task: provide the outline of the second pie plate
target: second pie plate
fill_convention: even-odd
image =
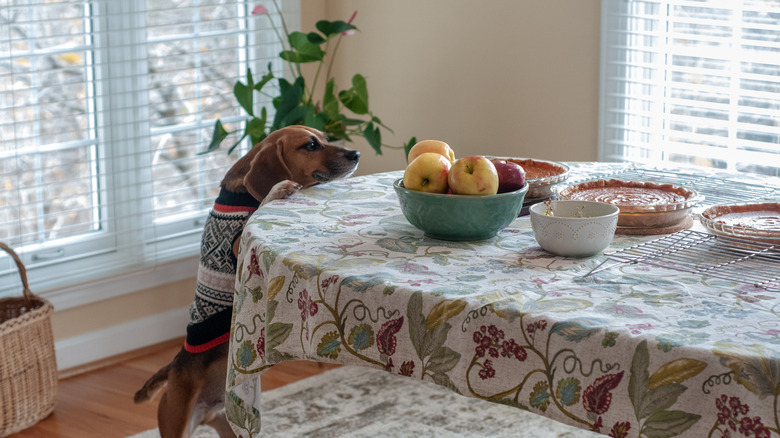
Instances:
[[[661,184],[649,182],[631,181],[610,179],[589,181],[562,188],[558,192],[558,199],[605,202],[618,206],[620,210],[618,221],[618,227],[653,228],[669,227],[680,223],[690,215],[690,209],[704,199],[696,190],[670,184]]]

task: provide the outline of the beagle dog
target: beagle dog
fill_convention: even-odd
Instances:
[[[213,427],[222,438],[235,436],[227,421],[224,410],[224,398],[227,367],[227,357],[238,246],[243,228],[250,215],[260,206],[272,200],[287,197],[302,188],[350,176],[358,166],[360,152],[329,144],[323,132],[304,126],[290,126],[272,132],[232,166],[220,184],[220,191],[204,228],[195,297],[190,309],[190,316],[185,343],[173,361],[155,373],[134,396],[135,403],[147,402],[164,389],[158,408],[158,426],[162,438],[187,438],[200,423]]]

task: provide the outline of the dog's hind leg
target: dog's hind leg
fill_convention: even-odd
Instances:
[[[167,390],[162,395],[158,408],[158,427],[162,438],[188,438],[203,418],[193,418],[197,398],[201,389],[202,383],[188,377],[186,372],[182,373],[177,370],[171,369]]]
[[[223,410],[215,414],[212,419],[204,423],[205,424],[215,429],[217,433],[220,438],[236,438],[235,434],[230,426]]]

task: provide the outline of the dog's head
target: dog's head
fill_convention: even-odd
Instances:
[[[349,176],[357,169],[360,152],[328,143],[325,134],[318,130],[304,126],[289,126],[272,132],[260,143],[253,148],[254,153],[248,170],[243,177],[243,184],[249,193],[258,200],[262,200],[274,184],[286,180],[291,180],[305,187]]]

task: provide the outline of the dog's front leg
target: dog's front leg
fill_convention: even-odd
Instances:
[[[285,198],[293,194],[302,188],[301,185],[293,181],[288,180],[284,180],[274,185],[269,192],[263,199],[260,205],[264,205],[272,200]]]

